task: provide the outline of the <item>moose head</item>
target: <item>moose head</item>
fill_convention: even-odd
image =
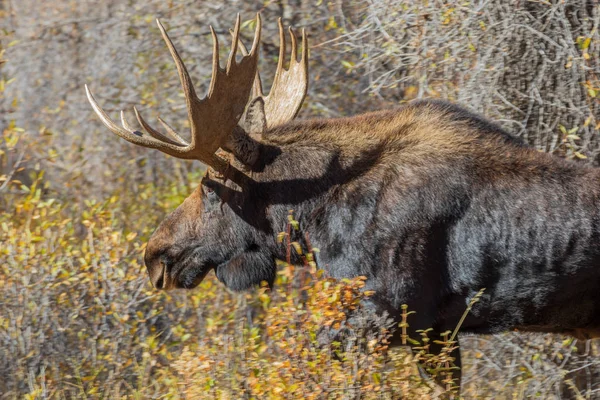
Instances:
[[[153,148],[177,158],[199,160],[210,168],[198,188],[173,212],[161,223],[148,242],[145,254],[145,261],[152,284],[159,289],[192,288],[198,285],[210,270],[214,269],[219,279],[232,289],[244,289],[262,281],[273,282],[275,275],[274,259],[261,243],[273,241],[267,221],[258,217],[261,194],[256,192],[253,177],[254,172],[263,169],[270,153],[278,151],[261,142],[262,135],[266,130],[289,122],[296,116],[306,95],[308,83],[308,50],[306,34],[302,31],[302,54],[298,61],[298,40],[290,26],[289,32],[292,46],[289,67],[284,69],[286,50],[283,26],[279,19],[280,54],[273,84],[268,96],[264,95],[257,65],[262,24],[258,13],[253,45],[248,53],[239,37],[240,25],[239,14],[232,35],[232,46],[225,69],[221,68],[219,62],[219,44],[214,29],[210,27],[213,43],[212,76],[208,93],[204,99],[198,99],[186,67],[161,23],[157,20],[158,27],[176,65],[186,101],[192,140],[187,141],[163,120],[158,118],[168,135],[160,132],[150,126],[134,106],[134,112],[138,122],[147,134],[134,129],[121,111],[121,126],[114,122],[99,105],[86,84],[87,96],[94,110],[106,127],[125,140],[144,147]],[[235,61],[238,47],[243,55],[240,61]]]

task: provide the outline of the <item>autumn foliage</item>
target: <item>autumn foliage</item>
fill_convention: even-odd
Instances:
[[[459,102],[496,121],[538,149],[597,165],[600,158],[600,58],[600,6],[590,0],[477,2],[459,1],[239,2],[206,0],[199,2],[162,1],[128,2],[109,0],[99,3],[68,0],[0,2],[0,399],[89,399],[340,398],[430,398],[438,389],[418,374],[416,364],[445,380],[453,362],[444,352],[439,358],[428,356],[429,332],[404,340],[417,348],[414,356],[401,347],[389,347],[391,330],[406,330],[412,315],[407,308],[400,326],[361,308],[363,278],[335,282],[314,269],[310,249],[298,248],[282,231],[280,244],[305,255],[305,264],[295,266],[281,259],[276,285],[239,294],[228,291],[211,273],[195,291],[158,292],[150,286],[142,259],[145,243],[164,215],[177,207],[201,179],[199,165],[166,158],[108,136],[86,103],[83,83],[94,83],[111,113],[136,102],[150,114],[159,114],[184,128],[186,116],[175,71],[152,20],[160,16],[190,64],[201,94],[208,84],[210,43],[206,22],[212,23],[224,40],[236,12],[249,21],[259,9],[265,21],[262,72],[269,78],[277,59],[276,19],[283,15],[285,23],[308,29],[312,63],[308,100],[299,117],[337,117],[396,105],[414,98],[439,97]],[[595,398],[600,378],[597,342],[554,336],[507,333],[502,335],[462,337],[464,398]],[[447,349],[454,347],[452,332],[447,332]],[[454,390],[452,381],[444,389]]]
[[[361,309],[360,300],[372,293],[363,291],[364,277],[340,281],[327,278],[315,268],[310,252],[305,250],[305,265],[295,266],[282,261],[274,290],[263,287],[252,293],[236,294],[227,291],[212,275],[193,292],[156,292],[148,283],[142,261],[145,240],[156,222],[146,205],[156,188],[148,184],[136,194],[116,193],[102,202],[91,201],[76,205],[43,197],[43,175],[41,171],[31,186],[22,186],[0,218],[0,282],[3,311],[0,320],[0,374],[5,377],[0,384],[0,392],[9,398],[118,398],[122,397],[211,398],[397,398],[402,395],[427,396],[433,389],[432,383],[423,381],[415,371],[416,360],[405,351],[390,351],[388,344],[392,323]],[[175,185],[157,200],[156,211],[172,208],[184,196],[183,189]],[[297,252],[301,249],[282,239],[282,246],[289,245]]]

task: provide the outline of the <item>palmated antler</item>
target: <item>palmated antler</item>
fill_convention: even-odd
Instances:
[[[240,62],[236,62],[236,54],[239,40],[240,16],[238,15],[233,35],[233,41],[226,68],[222,69],[219,65],[219,49],[218,40],[212,26],[210,28],[213,39],[213,51],[212,76],[207,96],[203,100],[197,97],[187,70],[183,62],[161,23],[157,20],[158,26],[176,65],[185,96],[191,130],[191,139],[189,144],[159,117],[159,122],[163,125],[170,137],[166,136],[152,128],[143,118],[134,106],[134,112],[139,123],[150,136],[146,135],[130,127],[121,111],[122,127],[116,124],[98,104],[86,84],[87,96],[94,110],[106,127],[119,136],[132,143],[146,147],[157,149],[167,154],[184,159],[197,159],[221,173],[226,173],[229,167],[228,163],[215,154],[219,149],[229,149],[233,134],[244,134],[235,129],[247,104],[257,71],[258,49],[262,27],[260,15],[258,14],[253,46],[250,52],[246,52]],[[254,143],[249,139],[243,139],[246,143]],[[239,137],[234,139],[240,141]]]
[[[290,26],[289,30],[292,47],[289,68],[284,70],[286,50],[286,42],[281,17],[278,21],[280,46],[278,65],[272,86],[268,96],[264,96],[260,75],[258,70],[252,92],[252,98],[263,97],[265,105],[265,114],[268,128],[284,124],[294,119],[301,107],[307,93],[308,83],[308,47],[306,33],[302,29],[302,54],[299,62],[297,58],[297,37]],[[240,42],[240,48],[244,57],[249,54],[244,45]],[[231,33],[235,38],[235,32]]]

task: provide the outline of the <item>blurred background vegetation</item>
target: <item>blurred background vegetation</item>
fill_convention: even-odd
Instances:
[[[311,48],[311,80],[308,98],[299,118],[341,116],[398,105],[415,98],[434,97],[456,101],[491,118],[538,149],[596,165],[600,160],[600,7],[595,0],[410,1],[374,0],[174,1],[0,0],[0,297],[0,399],[133,398],[430,398],[431,391],[415,372],[413,359],[401,351],[387,349],[388,323],[382,319],[366,342],[352,341],[343,354],[335,350],[339,343],[323,346],[322,327],[340,327],[347,309],[359,308],[361,279],[335,283],[319,275],[310,264],[295,268],[282,261],[277,290],[235,294],[228,291],[211,276],[193,292],[158,293],[150,287],[142,261],[144,243],[163,216],[177,206],[199,182],[202,166],[129,145],[103,129],[84,96],[83,84],[89,84],[104,107],[114,113],[138,103],[146,115],[160,115],[184,132],[187,121],[175,69],[153,20],[160,17],[183,56],[201,94],[209,84],[211,47],[208,25],[212,24],[224,44],[237,12],[248,22],[260,10],[264,22],[261,69],[267,83],[276,65],[278,50],[276,19],[281,16],[285,25],[306,28]],[[600,398],[600,365],[596,343],[555,336],[508,333],[502,335],[462,337],[464,398]],[[243,30],[247,43],[253,34],[247,22]]]

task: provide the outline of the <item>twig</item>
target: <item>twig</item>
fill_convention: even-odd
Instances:
[[[8,175],[7,178],[0,187],[0,192],[2,192],[8,185],[11,182],[12,178],[19,167],[24,157],[25,151],[22,151],[20,154],[11,171]]]

